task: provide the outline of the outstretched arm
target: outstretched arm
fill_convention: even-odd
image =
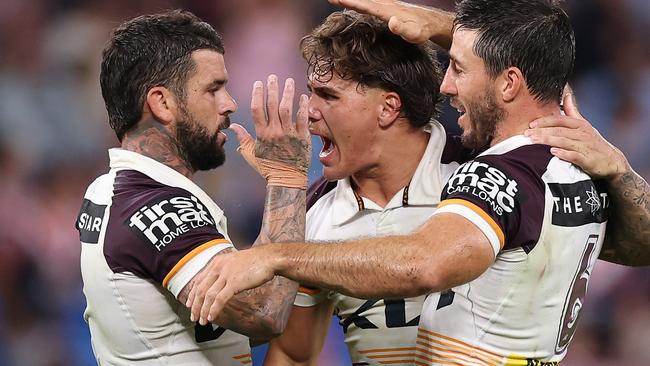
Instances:
[[[564,109],[567,116],[545,117],[533,122],[526,134],[535,142],[554,146],[551,151],[556,156],[579,166],[595,179],[604,179],[607,183],[610,200],[610,215],[603,249],[599,258],[614,263],[631,266],[650,266],[650,186],[647,181],[633,170],[622,152],[602,137],[579,112],[572,94],[568,92],[564,98]]]
[[[223,311],[213,322],[223,327],[260,340],[265,340],[281,334],[286,325],[298,284],[283,277],[275,277],[263,286],[242,292],[227,303]],[[305,191],[291,188],[268,186],[262,227],[260,235],[254,246],[258,246],[284,240],[304,240],[305,210]],[[236,251],[232,249],[220,252],[181,292],[178,298],[180,302],[186,304],[192,289],[210,267],[216,265],[215,261],[220,255]],[[192,317],[192,321],[198,321]],[[205,319],[202,324],[206,323]]]
[[[332,4],[362,13],[373,15],[388,23],[389,29],[409,42],[414,43],[421,43],[430,40],[447,50],[451,48],[454,14],[440,9],[422,6],[394,0],[327,0]]]
[[[442,213],[432,216],[422,228],[410,235],[362,239],[339,244],[277,244],[259,247],[218,257],[218,270],[203,278],[196,291],[192,313],[203,317],[214,316],[220,312],[225,302],[240,291],[258,286],[279,275],[313,286],[330,289],[349,296],[360,298],[370,298],[413,297],[450,288],[474,280],[494,262],[494,249],[485,234],[472,222],[460,215],[452,213]]]
[[[261,232],[254,246],[261,246],[272,242],[304,240],[307,173],[311,149],[307,124],[307,97],[301,96],[296,125],[292,120],[292,107],[294,92],[294,83],[292,79],[287,79],[281,103],[279,102],[277,78],[273,75],[268,80],[267,119],[263,104],[264,96],[261,82],[255,82],[251,106],[258,139],[254,140],[243,127],[236,125],[231,126],[239,138],[242,155],[267,179],[267,193]],[[224,311],[213,321],[221,326],[260,339],[268,338],[279,335],[285,327],[298,285],[286,278],[275,277],[265,285],[240,293],[227,303]],[[221,255],[216,255],[200,274],[196,276],[182,292],[179,299],[191,308],[191,293],[204,276],[218,266],[218,259]],[[198,320],[202,324],[208,323],[205,317]]]

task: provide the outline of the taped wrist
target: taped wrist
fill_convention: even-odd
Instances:
[[[242,143],[238,150],[250,166],[251,166],[266,180],[268,185],[273,186],[278,186],[290,188],[307,189],[307,172],[293,166],[280,162],[266,159],[258,158],[254,155],[254,146],[255,144],[253,140],[249,140]]]
[[[278,186],[292,188],[303,189],[307,189],[307,174],[299,169],[284,163],[270,160],[257,158],[258,167],[261,174],[267,181],[269,186]]]

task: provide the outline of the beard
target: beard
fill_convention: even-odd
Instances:
[[[481,152],[489,148],[492,141],[495,135],[497,124],[505,117],[505,111],[497,105],[493,91],[488,91],[484,97],[472,100],[467,103],[467,113],[471,123],[471,130],[463,132],[461,141],[465,147]]]
[[[206,128],[201,126],[182,105],[181,110],[183,116],[183,120],[178,122],[176,134],[176,142],[181,156],[190,166],[195,171],[211,170],[224,164],[225,160],[225,149],[217,143],[217,137],[218,131],[213,134],[209,134]],[[224,124],[227,127],[231,123],[227,115]]]

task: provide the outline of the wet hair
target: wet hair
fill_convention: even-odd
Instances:
[[[191,56],[194,51],[204,49],[212,50],[224,54],[222,37],[213,28],[190,12],[179,10],[157,14],[140,16],[125,22],[113,30],[110,38],[103,50],[100,79],[101,88],[109,119],[109,123],[121,142],[125,133],[141,119],[146,94],[152,87],[161,86],[168,88],[180,98],[184,98],[185,94],[184,86],[195,66]]]
[[[475,30],[478,34],[473,50],[484,62],[489,75],[494,78],[509,67],[520,68],[530,92],[539,102],[559,102],[564,88],[573,69],[575,54],[575,42],[574,33],[567,14],[560,8],[556,1],[548,0],[461,0],[457,2],[455,24],[457,29]]]
[[[390,32],[386,24],[373,16],[359,14],[351,11],[332,13],[323,23],[302,39],[300,45],[303,56],[308,62],[310,75],[314,76],[318,81],[327,82],[336,74],[343,79],[356,81],[358,86],[376,88],[394,92],[400,96],[402,105],[400,116],[405,117],[413,127],[420,127],[428,123],[432,117],[437,116],[439,103],[442,99],[439,89],[443,74],[431,41],[418,45],[408,43],[400,37]]]

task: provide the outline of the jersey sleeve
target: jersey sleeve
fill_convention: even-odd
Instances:
[[[539,239],[544,217],[545,190],[540,167],[544,164],[532,164],[519,156],[523,152],[518,152],[514,156],[502,155],[493,155],[481,156],[460,166],[454,173],[443,190],[440,204],[435,214],[454,213],[464,217],[476,225],[487,237],[493,249],[495,257],[502,250],[521,248],[528,252],[533,248]]]
[[[304,307],[313,307],[325,301],[328,297],[328,291],[323,289],[304,285],[300,285],[299,289],[298,289],[294,303],[295,306]]]
[[[108,226],[104,248],[106,259],[113,272],[131,272],[141,277],[155,281],[177,296],[184,287],[209,261],[217,253],[233,246],[218,229],[218,225],[203,202],[189,192],[179,188],[164,186],[142,192],[127,192],[115,196],[113,201],[111,219]]]

